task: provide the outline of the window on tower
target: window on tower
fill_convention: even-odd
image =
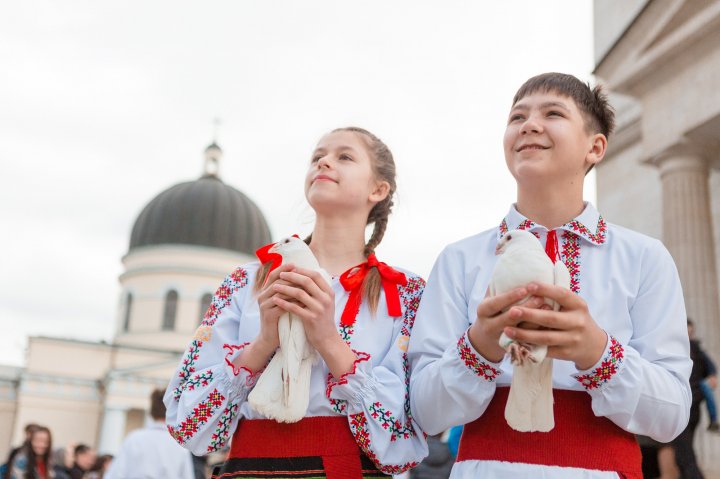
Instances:
[[[200,305],[199,318],[199,322],[203,322],[202,321],[206,312],[209,308],[212,300],[212,295],[211,293],[207,293],[202,296]]]
[[[123,329],[124,333],[129,331],[130,322],[133,297],[132,293],[128,293],[126,297],[124,314]]]
[[[174,329],[177,311],[178,294],[176,290],[171,290],[167,292],[165,299],[165,304],[163,320],[162,327],[163,330],[172,330]]]

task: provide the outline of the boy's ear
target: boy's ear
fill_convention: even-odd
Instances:
[[[369,200],[373,203],[378,203],[384,200],[388,195],[390,191],[390,187],[389,182],[382,180],[376,182],[374,190],[370,193]]]
[[[605,155],[607,148],[608,141],[604,134],[598,133],[593,135],[591,139],[592,141],[590,150],[586,156],[586,160],[588,164],[592,167],[601,162]]]

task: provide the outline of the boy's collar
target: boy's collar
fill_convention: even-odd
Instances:
[[[596,245],[601,245],[606,242],[607,228],[607,224],[599,213],[590,202],[586,202],[583,212],[574,219],[558,228],[564,230],[569,231],[579,236]],[[514,229],[547,231],[547,228],[530,220],[517,211],[515,204],[512,204],[508,213],[499,226],[497,236],[499,241],[506,232]]]

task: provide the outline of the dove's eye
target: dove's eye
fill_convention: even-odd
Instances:
[[[290,242],[290,240],[289,239],[285,239],[284,242],[284,244],[286,244]]]
[[[510,240],[512,240],[512,235],[508,235],[507,238],[508,242]]]

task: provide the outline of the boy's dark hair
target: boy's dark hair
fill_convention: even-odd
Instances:
[[[75,457],[88,451],[91,449],[88,445],[84,444],[78,444],[74,449],[74,457]]]
[[[164,420],[166,415],[166,407],[163,401],[164,391],[160,389],[154,389],[151,394],[150,415],[153,419],[158,420]]]
[[[513,105],[526,96],[538,92],[554,92],[571,98],[584,115],[587,129],[594,133],[602,133],[607,139],[615,127],[614,109],[610,105],[606,94],[600,85],[590,88],[589,84],[583,82],[572,75],[553,72],[539,74],[529,79],[522,85],[513,98]]]

